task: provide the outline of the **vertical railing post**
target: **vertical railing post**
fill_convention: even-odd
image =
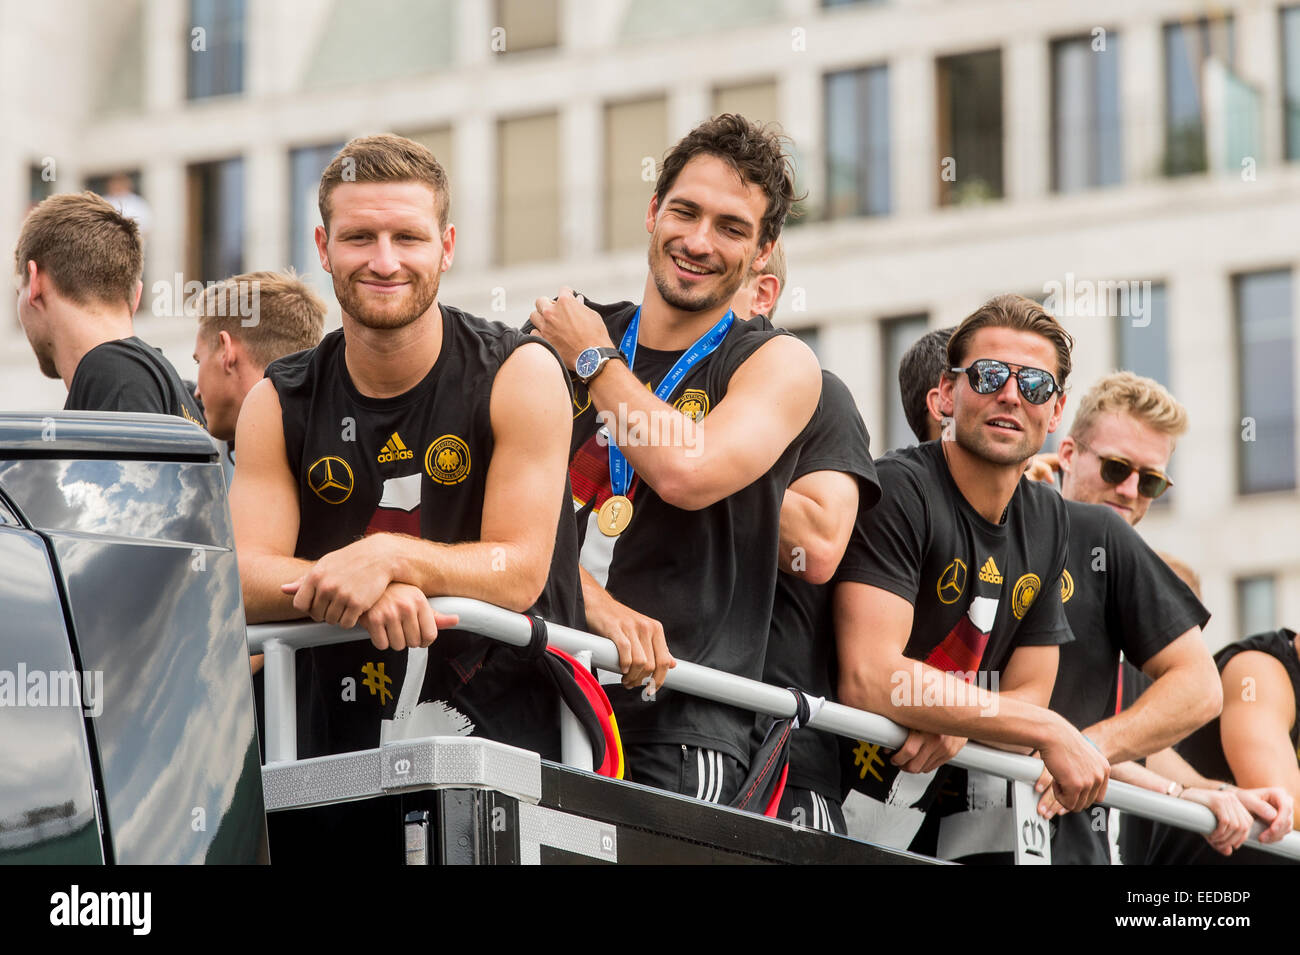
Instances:
[[[297,760],[296,721],[296,674],[293,648],[278,640],[273,639],[266,642],[264,649],[264,679],[266,726],[265,754],[267,763]]]
[[[1015,831],[1015,865],[1051,865],[1051,851],[1049,823],[1036,811],[1040,796],[1035,791],[1033,785],[1017,780],[1012,780],[1012,802]]]

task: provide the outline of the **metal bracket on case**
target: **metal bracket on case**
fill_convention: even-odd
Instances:
[[[389,793],[425,789],[465,788],[492,789],[533,805],[541,799],[541,762],[538,754],[489,740],[470,737],[432,737],[389,742],[377,749],[264,765],[263,785],[266,810],[273,811],[362,799]]]

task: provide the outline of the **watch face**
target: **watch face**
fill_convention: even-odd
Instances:
[[[580,353],[575,363],[575,371],[581,377],[586,378],[595,372],[599,365],[601,356],[596,348],[588,348]]]

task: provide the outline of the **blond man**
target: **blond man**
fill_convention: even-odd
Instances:
[[[219,440],[233,441],[240,410],[249,391],[263,378],[266,366],[279,357],[314,347],[321,339],[326,309],[322,298],[291,270],[280,272],[261,271],[236,275],[207,289],[190,304],[199,321],[193,358],[198,366],[196,398],[203,403],[209,430]]]

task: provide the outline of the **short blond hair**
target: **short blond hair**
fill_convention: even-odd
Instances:
[[[1121,413],[1131,415],[1158,432],[1175,440],[1187,431],[1188,423],[1186,410],[1165,387],[1155,380],[1137,375],[1130,371],[1118,371],[1104,377],[1094,384],[1082,397],[1069,434],[1077,440],[1087,440],[1098,419],[1106,413]]]
[[[191,301],[191,306],[198,319],[200,331],[212,344],[223,330],[245,345],[252,359],[264,367],[279,357],[316,346],[322,337],[326,307],[322,298],[290,268],[283,272],[261,271],[237,275],[210,286]],[[250,300],[252,287],[256,287],[258,311],[254,322],[245,325],[248,317],[244,308]]]
[[[339,185],[346,182],[384,183],[389,182],[418,182],[429,186],[435,194],[435,208],[440,229],[445,230],[449,215],[449,200],[448,181],[444,170],[427,146],[390,133],[372,136],[354,138],[339,151],[322,174],[318,195],[319,209],[325,231],[329,232],[331,192]]]
[[[138,225],[92,191],[78,194],[58,194],[45,199],[31,210],[24,220],[15,250],[15,269],[21,285],[26,283],[27,262],[34,261],[38,269],[48,274],[58,292],[76,304],[135,305],[136,284],[142,276],[143,252]]]
[[[786,261],[782,238],[778,237],[763,269],[756,273],[751,272],[746,279],[744,287],[751,287],[761,276],[772,275],[777,279],[778,283],[777,297],[774,301],[767,316],[769,321],[773,319],[781,295],[785,289],[786,279]]]

